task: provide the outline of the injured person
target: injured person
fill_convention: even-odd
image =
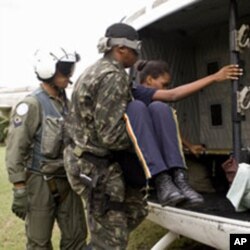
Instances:
[[[140,68],[139,76],[140,84],[133,89],[133,93],[135,100],[129,103],[126,111],[127,123],[133,129],[126,129],[134,134],[134,145],[138,144],[136,151],[142,165],[144,165],[144,172],[154,180],[158,200],[162,206],[170,205],[171,206],[181,206],[190,207],[199,205],[203,203],[203,196],[192,189],[188,182],[187,175],[187,171],[177,119],[172,108],[167,105],[166,102],[173,102],[184,98],[214,83],[223,81],[227,79],[237,79],[242,74],[242,70],[236,65],[229,65],[224,67],[216,73],[191,83],[169,90],[165,89],[171,79],[166,62],[161,61],[146,61],[138,64],[137,68]],[[131,173],[125,169],[125,178],[127,172]],[[131,180],[131,175],[126,177]]]

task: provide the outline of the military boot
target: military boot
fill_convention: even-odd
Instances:
[[[172,177],[175,184],[180,190],[187,200],[184,204],[183,202],[183,206],[188,207],[194,207],[202,204],[204,201],[203,196],[198,193],[192,189],[192,188],[188,182],[187,173],[185,169],[177,168],[173,171]]]
[[[164,206],[168,206],[166,205],[173,206],[174,206],[181,202],[185,200],[185,197],[181,192],[175,185],[172,180],[172,178],[167,172],[163,172],[161,173],[155,177],[155,183],[157,194],[158,199],[161,205]]]

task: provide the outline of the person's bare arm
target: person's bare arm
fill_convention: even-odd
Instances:
[[[172,89],[166,90],[157,90],[154,94],[152,98],[154,100],[172,102],[180,100],[214,83],[218,82],[222,82],[226,80],[238,80],[241,75],[242,75],[243,70],[237,65],[228,65],[223,67],[219,70],[219,71],[215,73],[200,79],[193,82],[189,83],[183,85]]]
[[[182,136],[182,143],[185,149],[186,147],[188,151],[197,157],[201,154],[203,154],[204,153],[206,149],[203,145],[199,144],[193,144],[188,141],[184,138]]]

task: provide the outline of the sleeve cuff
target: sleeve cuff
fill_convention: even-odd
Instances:
[[[26,181],[26,172],[22,172],[20,173],[16,173],[9,176],[9,180],[11,183],[24,182]]]

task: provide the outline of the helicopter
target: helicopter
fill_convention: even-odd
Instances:
[[[238,0],[182,0],[178,1],[170,0],[152,0],[126,17],[122,21],[132,26],[138,31],[142,46],[141,58],[145,60],[156,59],[164,60],[169,64],[173,85],[175,87],[215,72],[222,66],[228,64],[237,64],[244,69],[244,76],[239,80],[233,80],[229,84],[213,85],[175,104],[178,114],[181,131],[184,136],[188,137],[191,141],[206,145],[206,151],[199,157],[198,162],[206,169],[206,173],[200,180],[195,170],[191,171],[195,183],[199,182],[203,184],[209,181],[209,189],[203,192],[205,203],[202,207],[188,209],[168,206],[162,207],[154,197],[149,198],[149,214],[148,219],[167,229],[168,233],[153,246],[152,250],[160,250],[165,249],[181,235],[212,247],[226,250],[230,248],[230,239],[239,234],[250,234],[250,210],[238,211],[227,196],[231,184],[227,178],[226,173],[222,167],[223,163],[232,157],[239,167],[242,163],[249,164],[250,135],[250,98],[250,52],[249,48],[250,32],[250,1]],[[190,157],[190,153],[186,151],[186,158]]]

